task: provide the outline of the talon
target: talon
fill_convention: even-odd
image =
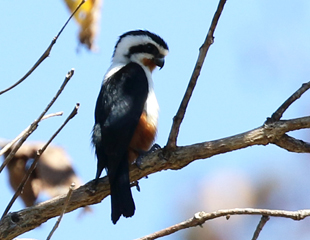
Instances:
[[[140,193],[140,189],[139,182],[137,179],[137,181],[131,182],[130,186],[132,187],[136,187],[136,188]]]
[[[136,188],[139,193],[141,189],[140,188],[138,180],[136,183]]]
[[[155,143],[151,148],[149,151],[149,152],[153,152],[159,149],[161,149],[161,146],[159,144]]]
[[[135,163],[139,169],[143,169],[141,167],[142,163],[142,159],[147,155],[154,152],[155,151],[159,149],[161,149],[160,145],[156,143],[147,151],[140,151],[139,154],[140,154],[138,158],[136,159]]]
[[[91,184],[92,185],[88,187],[87,190],[88,191],[90,195],[94,195],[95,194],[97,190],[98,180],[96,180]]]
[[[142,170],[141,166],[142,164],[142,160],[144,156],[143,157],[141,153],[139,156],[135,161],[136,166],[141,170]]]

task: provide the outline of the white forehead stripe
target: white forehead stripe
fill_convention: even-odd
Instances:
[[[128,54],[129,50],[132,46],[142,45],[144,44],[151,43],[156,46],[161,54],[165,56],[168,54],[168,50],[158,44],[154,41],[149,36],[145,35],[128,35],[121,39],[117,46],[116,45],[115,53],[113,59],[122,58],[123,56]]]

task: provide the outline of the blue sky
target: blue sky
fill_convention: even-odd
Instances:
[[[75,74],[50,112],[65,111],[65,116],[70,113],[77,101],[81,104],[79,113],[56,138],[54,143],[63,146],[69,153],[79,176],[86,182],[95,178],[96,160],[90,142],[90,134],[93,123],[93,111],[103,76],[109,65],[114,46],[119,35],[132,29],[147,29],[161,36],[168,43],[170,51],[163,69],[154,73],[153,77],[160,108],[159,130],[156,142],[164,147],[171,127],[172,121],[185,90],[198,55],[198,50],[204,40],[218,2],[214,0],[200,1],[114,1],[106,0],[103,5],[100,30],[96,43],[99,51],[92,53],[82,48],[77,54],[77,38],[78,28],[75,22],[71,21],[56,43],[50,56],[25,82],[11,91],[1,96],[0,138],[12,139],[31,123],[42,111],[58,89],[69,69],[75,68]],[[309,81],[310,2],[306,0],[294,1],[267,0],[235,1],[230,0],[226,4],[215,33],[215,41],[210,49],[180,131],[178,142],[180,146],[221,138],[243,132],[259,126],[276,110],[281,103],[305,82]],[[135,216],[129,219],[122,218],[114,227],[110,220],[110,199],[106,198],[102,203],[92,206],[93,212],[79,218],[80,210],[65,215],[52,239],[134,239],[190,218],[197,211],[215,210],[210,206],[201,205],[201,194],[209,185],[234,189],[236,179],[243,179],[249,189],[255,191],[265,179],[272,179],[279,184],[272,192],[268,207],[291,209],[309,208],[309,155],[291,153],[274,146],[255,146],[249,148],[195,162],[181,170],[160,172],[140,181],[141,192],[133,191],[137,208]],[[3,1],[0,25],[1,30],[0,51],[0,89],[4,89],[24,75],[45,50],[68,17],[67,9],[62,1],[30,1]],[[301,235],[309,220],[297,223],[287,220],[271,219],[259,239],[297,239],[308,239],[306,235]],[[35,141],[46,141],[65,119],[57,117],[44,121],[29,139]],[[284,118],[293,118],[309,115],[310,93],[306,94],[285,113]],[[260,218],[252,219],[230,235],[238,239],[250,239]],[[13,194],[7,182],[6,171],[0,175],[0,186],[2,194],[0,205],[4,209]],[[22,236],[45,240],[56,219],[52,219],[37,229]],[[300,131],[292,135],[309,140],[309,131]],[[183,231],[166,239],[186,239],[187,232]],[[14,211],[24,207],[19,200],[12,206]],[[231,207],[253,207],[248,202]],[[233,220],[222,222],[221,228],[225,229]],[[235,190],[227,198],[234,199],[239,193]],[[227,181],[219,176],[232,176]]]

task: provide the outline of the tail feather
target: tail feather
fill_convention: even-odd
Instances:
[[[130,217],[134,215],[135,209],[135,205],[133,200],[131,191],[130,187],[129,172],[128,162],[126,161],[121,163],[117,172],[114,177],[111,182],[110,180],[111,192],[111,205],[112,211],[111,215],[112,221],[115,225],[119,219],[122,214],[125,217]]]

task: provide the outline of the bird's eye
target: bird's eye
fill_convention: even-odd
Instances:
[[[151,53],[154,51],[154,46],[151,44],[146,44],[145,46],[146,52]]]

